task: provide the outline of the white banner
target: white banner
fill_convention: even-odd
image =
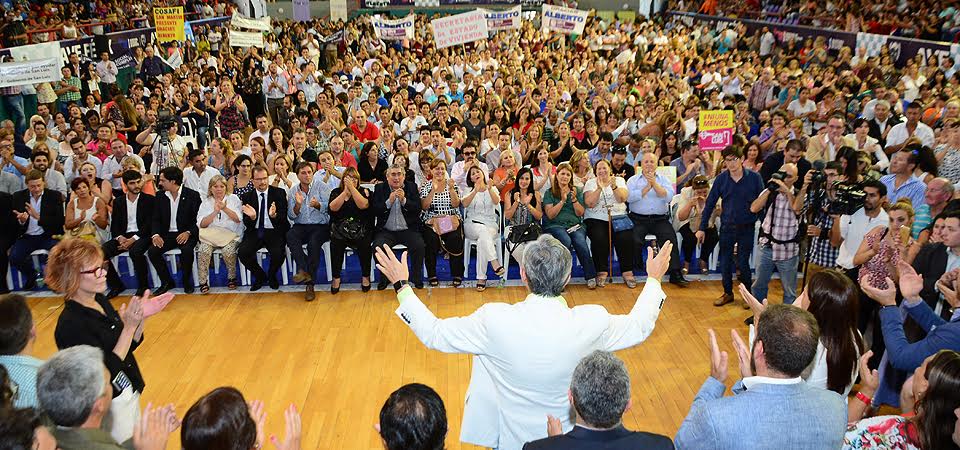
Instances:
[[[487,21],[483,12],[479,10],[473,11],[440,18],[431,21],[431,25],[437,49],[488,39],[488,34]]]
[[[488,31],[492,32],[497,31],[511,29],[519,29],[521,25],[522,6],[518,5],[506,10],[498,11],[478,9],[483,12],[487,22]]]
[[[62,65],[60,57],[39,60],[4,63],[0,63],[0,88],[14,86],[18,86],[46,82],[59,81],[62,79],[61,68]]]
[[[347,4],[346,0],[330,0],[330,20],[334,22],[340,20],[338,21],[346,22],[348,18],[348,11]]]
[[[558,6],[543,4],[541,21],[543,30],[551,30],[566,34],[575,34],[579,35],[583,33],[584,28],[589,12]]]
[[[272,32],[273,28],[270,24],[270,17],[267,16],[256,19],[245,17],[235,11],[230,22],[233,27],[246,29],[257,30],[267,32]]]
[[[262,48],[264,47],[263,34],[259,32],[246,32],[231,30],[230,29],[229,36],[230,47],[257,47]]]
[[[50,42],[44,43],[12,47],[9,50],[13,61],[25,61],[29,60],[34,61],[48,59],[60,59],[61,55],[59,42]]]
[[[371,23],[375,30],[377,37],[383,40],[394,40],[413,39],[414,33],[415,15],[411,14],[401,19],[392,20],[390,19],[385,19],[378,15],[372,16]]]

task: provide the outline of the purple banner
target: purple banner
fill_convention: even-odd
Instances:
[[[311,17],[310,10],[309,0],[293,0],[293,19],[300,22],[309,21]]]
[[[527,7],[539,7],[543,4],[543,0],[361,0],[361,4],[363,8],[372,9],[377,9],[390,7],[417,8],[433,8],[441,6],[466,6],[495,5],[510,6],[521,5]]]

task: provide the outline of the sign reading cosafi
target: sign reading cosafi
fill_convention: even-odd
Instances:
[[[403,18],[395,20],[386,19],[378,15],[372,16],[371,22],[378,38],[385,40],[395,40],[412,39],[414,36],[414,29],[415,17],[412,13]]]
[[[558,6],[543,4],[541,21],[543,30],[551,30],[566,34],[582,34],[589,12]]]
[[[506,10],[498,11],[480,9],[486,18],[488,30],[492,32],[495,31],[511,29],[519,29],[521,25],[522,6],[517,6]]]
[[[431,24],[437,48],[444,48],[456,45],[482,40],[488,37],[487,21],[483,13],[479,10],[468,12],[432,20]]]

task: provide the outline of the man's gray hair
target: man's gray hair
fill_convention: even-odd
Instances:
[[[522,258],[522,264],[526,277],[526,282],[529,289],[533,294],[544,296],[559,296],[562,292],[569,279],[572,267],[572,257],[569,250],[558,240],[548,234],[542,234],[537,240],[529,243],[524,250]]]
[[[952,194],[955,192],[955,187],[953,183],[950,179],[943,177],[937,177],[930,181],[941,181],[943,185],[942,190],[946,193],[951,194],[950,198],[952,198]]]
[[[63,349],[55,354],[40,367],[37,377],[37,393],[40,407],[56,425],[66,427],[77,427],[87,420],[97,399],[105,393],[105,383],[103,353],[99,348],[84,345]]]
[[[606,429],[612,428],[618,425],[630,399],[630,379],[624,362],[610,352],[596,350],[580,360],[573,374],[570,388],[573,399],[573,403],[579,417],[588,425],[592,427]]]

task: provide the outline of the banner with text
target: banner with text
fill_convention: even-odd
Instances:
[[[184,14],[182,5],[177,7],[158,7],[154,8],[154,19],[156,26],[157,41],[161,43],[172,41],[181,41],[185,40],[184,19]]]
[[[544,0],[360,0],[360,7],[368,9],[378,9],[390,7],[394,7],[407,9],[412,8],[435,8],[439,6],[456,6],[461,8],[474,7],[478,5],[505,6],[520,5],[526,7],[540,8]]]
[[[701,150],[712,151],[721,150],[733,143],[734,125],[734,115],[732,110],[701,110],[699,114],[698,131],[699,129],[699,146]]]
[[[463,13],[432,20],[431,25],[437,49],[488,39],[488,34],[487,21],[483,12],[479,10]]]
[[[253,19],[245,17],[236,12],[234,12],[231,22],[231,26],[239,28],[262,31],[265,32],[272,32],[273,30],[270,24],[271,17],[267,16],[256,19]]]
[[[395,40],[412,39],[414,36],[415,15],[410,14],[405,17],[400,19],[386,19],[378,15],[372,16],[371,22],[378,38],[385,40]]]
[[[309,0],[292,0],[293,20],[299,22],[306,21],[310,20],[311,16],[310,11]]]
[[[263,34],[259,32],[247,32],[232,30],[230,30],[229,35],[230,47],[256,47],[263,48],[264,46]]]
[[[62,75],[60,71],[61,63],[59,59],[49,58],[40,60],[0,63],[0,88],[6,87],[32,84],[46,82],[58,81],[62,79]]]
[[[541,22],[543,30],[551,30],[566,34],[575,34],[579,35],[583,33],[584,28],[589,12],[565,7],[543,4]]]
[[[512,29],[519,29],[521,25],[522,6],[518,6],[505,10],[498,11],[479,9],[483,12],[487,22],[488,31],[492,32],[496,31]]]

